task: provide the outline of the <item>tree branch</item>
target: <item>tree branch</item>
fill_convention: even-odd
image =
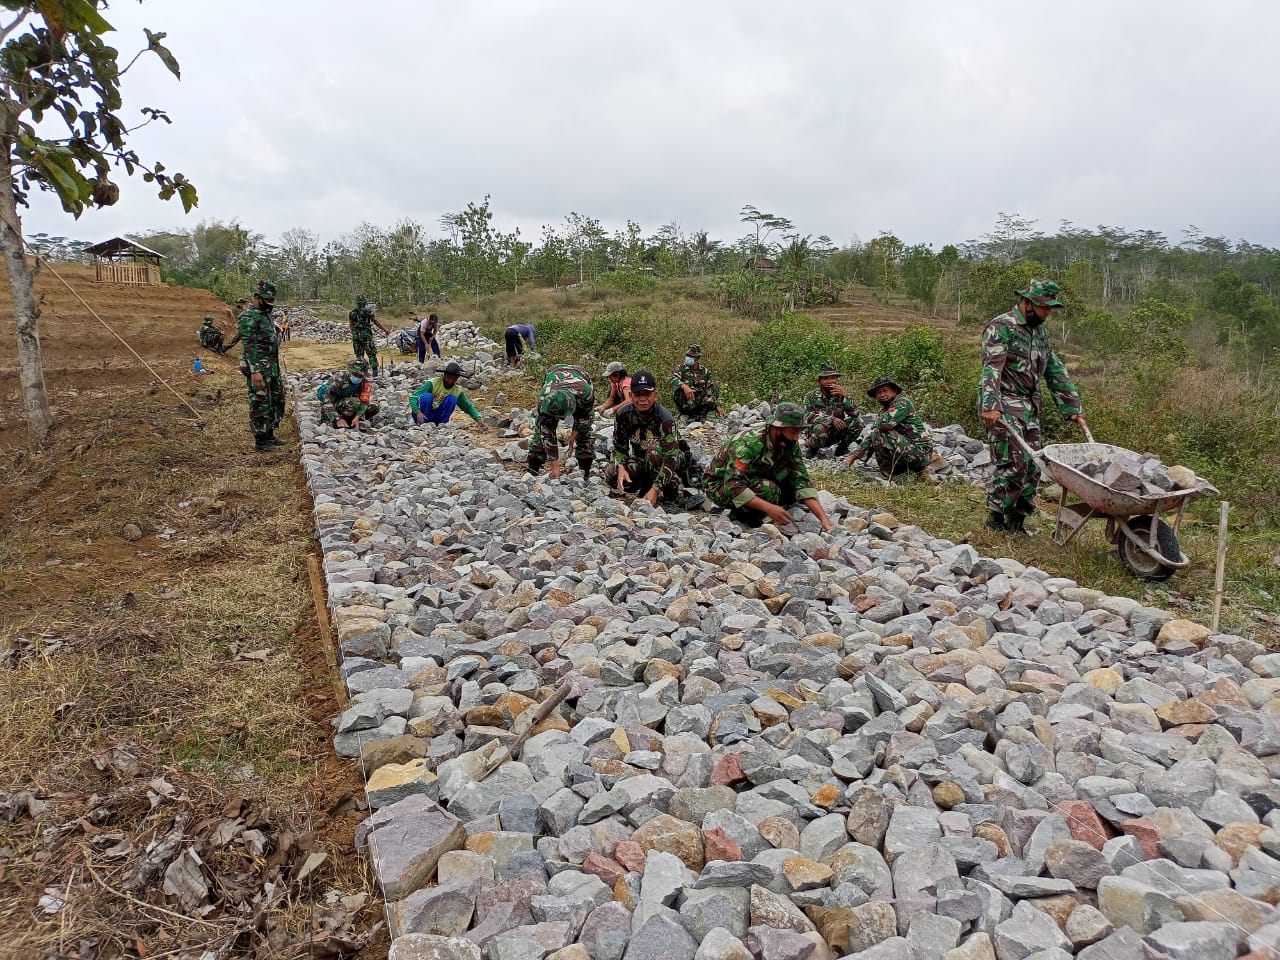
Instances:
[[[28,16],[28,12],[24,11],[19,13],[11,23],[0,28],[0,43],[3,43],[9,36]]]

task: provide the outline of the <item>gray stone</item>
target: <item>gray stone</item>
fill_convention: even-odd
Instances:
[[[1125,877],[1103,877],[1098,884],[1098,907],[1108,920],[1117,927],[1127,926],[1144,935],[1151,932],[1164,924],[1181,920],[1182,915],[1174,900],[1148,884]]]
[[[694,960],[698,945],[681,924],[664,915],[657,915],[648,919],[639,930],[635,932],[626,949],[623,960]]]
[[[810,821],[801,832],[800,845],[800,853],[809,859],[824,863],[829,862],[832,856],[849,841],[846,825],[846,816],[839,814],[829,814]]]
[[[1022,901],[1015,905],[1010,918],[996,925],[993,942],[998,960],[1022,960],[1045,948],[1071,950],[1070,942],[1057,925],[1047,914]]]
[[[753,956],[740,939],[727,930],[713,927],[704,937],[695,955],[695,960],[753,960]]]
[[[388,954],[388,960],[481,960],[481,949],[469,940],[459,937],[448,937],[415,933],[398,936],[391,944]]]
[[[963,927],[960,921],[952,918],[925,913],[916,915],[911,922],[907,937],[914,960],[943,960],[947,952],[957,947]]]
[[[365,834],[376,873],[388,899],[403,899],[430,879],[440,857],[445,852],[462,848],[466,839],[466,831],[460,820],[431,800],[419,795],[414,795],[374,812],[364,823]]]
[[[1201,921],[1187,922],[1169,922],[1147,935],[1146,940],[1152,947],[1175,960],[1234,960],[1237,952],[1237,936],[1235,928],[1229,923]]]
[[[750,919],[750,891],[744,888],[718,887],[712,888],[687,890],[679,909],[680,918],[686,929],[696,941],[701,942],[714,928],[723,928],[739,938],[746,937]]]

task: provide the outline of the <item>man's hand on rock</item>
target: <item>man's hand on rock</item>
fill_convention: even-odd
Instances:
[[[652,506],[656,507],[658,500],[658,489],[653,487],[640,498],[646,501]]]
[[[618,493],[623,493],[625,484],[630,482],[631,476],[629,472],[625,466],[619,466],[617,476],[616,488]]]

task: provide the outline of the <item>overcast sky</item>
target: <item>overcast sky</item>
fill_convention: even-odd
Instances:
[[[135,134],[137,152],[195,180],[201,203],[189,216],[140,181],[123,181],[120,204],[73,221],[48,199],[34,198],[25,228],[87,239],[233,218],[273,239],[298,226],[332,239],[364,221],[386,226],[408,216],[436,229],[437,217],[490,194],[498,223],[536,241],[539,227],[576,210],[615,228],[631,217],[650,234],[667,221],[730,240],[746,232],[737,215],[744,203],[791,218],[801,232],[844,242],[890,230],[908,242],[959,242],[988,232],[1000,211],[1029,216],[1051,230],[1061,221],[1160,229],[1176,242],[1189,222],[1209,233],[1280,246],[1280,180],[1275,173],[1280,134],[1273,103],[1280,78],[1280,4],[1270,0],[1077,0],[1073,3],[1000,0],[834,0],[830,2],[526,0],[472,2],[425,0],[147,0],[116,0],[107,14],[125,57],[142,44],[142,26],[165,31],[184,72],[178,83],[150,56],[126,76],[126,105],[165,107],[174,121]]]

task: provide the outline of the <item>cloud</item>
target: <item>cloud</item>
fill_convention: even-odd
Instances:
[[[181,84],[146,57],[127,79],[126,103],[168,107],[175,123],[138,132],[138,152],[189,175],[200,187],[201,205],[192,217],[156,200],[145,183],[124,183],[119,206],[72,223],[46,197],[33,202],[27,228],[88,237],[191,224],[202,217],[238,220],[272,237],[299,225],[331,238],[365,221],[386,225],[409,216],[433,229],[440,215],[490,194],[499,226],[520,225],[526,238],[575,209],[616,228],[630,217],[651,232],[670,220],[729,240],[745,232],[736,214],[746,202],[791,218],[802,232],[844,239],[892,230],[909,242],[960,242],[987,231],[1000,211],[1019,212],[1052,229],[1061,220],[1178,232],[1189,221],[1209,232],[1280,245],[1275,211],[1280,193],[1270,169],[1280,130],[1261,116],[1280,71],[1267,43],[1280,26],[1280,6],[1246,0],[1208,10],[1190,0],[1053,4],[1037,0],[877,5],[818,0],[794,7],[761,2],[604,4],[573,0],[495,4],[284,2],[189,0],[181,4],[112,7],[124,51],[145,25],[164,30],[184,69]]]

